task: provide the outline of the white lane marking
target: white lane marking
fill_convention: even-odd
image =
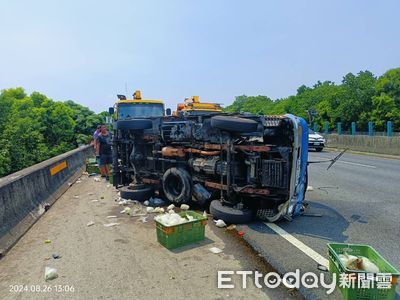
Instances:
[[[371,165],[363,164],[351,162],[345,161],[339,159],[336,163],[341,163],[346,164],[359,166],[363,167],[372,168],[376,169],[378,167]],[[322,161],[327,159],[320,157],[319,157],[314,157],[316,158],[321,160]]]
[[[363,164],[356,163],[344,161],[340,161],[340,160],[337,162],[345,164],[360,166],[363,167],[372,168],[376,169],[377,167],[375,166]]]
[[[324,266],[328,268],[329,264],[327,259],[318,253],[290,234],[280,227],[273,223],[270,223],[264,222],[264,224],[285,239],[304,253],[319,264]]]

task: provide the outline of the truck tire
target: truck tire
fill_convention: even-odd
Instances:
[[[172,167],[167,170],[163,175],[162,184],[164,194],[167,199],[171,202],[179,205],[184,203],[188,203],[192,198],[192,182],[191,177],[188,171],[182,168],[178,168]]]
[[[154,188],[151,186],[136,185],[138,186],[126,186],[119,188],[121,198],[126,199],[141,201],[145,201],[152,197],[154,194]]]
[[[211,118],[211,127],[216,128],[230,132],[239,132],[243,133],[248,132],[253,132],[257,130],[258,124],[256,121],[249,119],[242,118],[234,116],[215,116]]]
[[[239,224],[246,223],[250,222],[253,218],[253,212],[249,209],[241,209],[243,210],[236,209],[226,205],[222,205],[221,201],[219,200],[213,200],[210,205],[210,212],[213,216],[214,219],[221,219],[227,223],[234,224]]]
[[[133,119],[131,120],[119,120],[115,122],[114,123],[114,129],[117,130],[141,130],[148,129],[152,128],[152,121],[148,119]]]

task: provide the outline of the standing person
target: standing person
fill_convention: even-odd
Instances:
[[[112,162],[112,155],[111,142],[112,134],[107,130],[106,125],[101,125],[100,130],[100,132],[97,137],[96,144],[96,155],[100,157],[100,163],[99,165],[101,174],[105,176],[107,181],[108,179],[109,181],[110,171],[110,166]]]
[[[95,150],[96,148],[97,138],[100,132],[101,126],[102,125],[98,125],[96,130],[95,131],[93,135],[93,137],[94,145],[93,143]]]
[[[96,154],[96,160],[97,164],[99,167],[100,173],[103,178],[105,176],[100,168],[100,157],[101,156],[97,155],[97,140],[98,136],[100,133],[101,125],[98,125],[96,130],[95,131],[93,135],[93,144]]]

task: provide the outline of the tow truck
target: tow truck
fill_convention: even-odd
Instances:
[[[185,99],[184,102],[177,105],[177,109],[174,113],[175,116],[188,116],[203,115],[217,113],[222,113],[223,111],[221,105],[216,103],[200,103],[199,98],[199,96],[193,96]]]

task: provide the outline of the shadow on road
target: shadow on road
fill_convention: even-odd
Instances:
[[[346,242],[347,236],[343,234],[350,224],[344,217],[331,207],[317,202],[308,201],[309,205],[305,213],[305,215],[296,217],[290,222],[283,221],[279,223],[279,226],[288,232],[294,234],[298,234],[320,238],[330,241],[339,242]]]
[[[343,234],[350,224],[344,217],[331,207],[317,202],[308,201],[309,205],[305,215],[296,217],[291,221],[281,221],[276,224],[289,233],[320,238],[328,241],[337,242],[346,242],[347,236]],[[252,229],[259,232],[269,232],[270,230],[265,226],[260,226],[260,223],[256,222],[247,225]]]

